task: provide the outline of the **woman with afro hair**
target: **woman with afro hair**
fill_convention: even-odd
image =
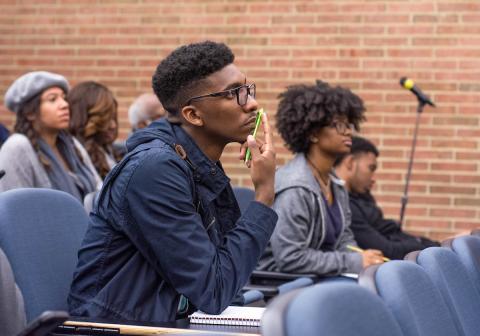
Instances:
[[[314,85],[293,85],[280,95],[280,101],[276,117],[277,128],[288,148],[296,154],[294,158],[275,173],[275,200],[273,206],[279,217],[276,227],[269,244],[259,264],[260,270],[315,274],[321,276],[334,276],[343,273],[359,273],[363,267],[382,262],[382,253],[376,250],[367,250],[362,253],[352,252],[347,245],[357,246],[350,229],[351,215],[349,207],[348,195],[341,182],[332,171],[336,156],[350,152],[352,134],[364,119],[364,106],[362,100],[348,89],[332,86],[320,80]]]

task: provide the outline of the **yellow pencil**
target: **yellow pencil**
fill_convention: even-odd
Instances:
[[[347,245],[347,248],[353,251],[363,253],[364,251],[364,250],[358,247],[350,245]],[[386,257],[382,257],[382,258],[385,262],[390,261],[390,259]]]
[[[260,123],[261,123],[261,119],[263,112],[263,108],[261,108],[257,113],[255,124],[255,126],[252,134],[255,139]],[[251,153],[250,148],[247,148],[246,154],[245,157],[245,163],[247,163],[251,158]]]

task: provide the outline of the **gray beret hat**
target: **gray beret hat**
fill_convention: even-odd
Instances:
[[[24,103],[36,95],[51,87],[59,87],[68,93],[69,85],[67,80],[61,75],[45,71],[35,71],[27,73],[16,79],[8,89],[5,95],[5,106],[13,112],[17,113]]]

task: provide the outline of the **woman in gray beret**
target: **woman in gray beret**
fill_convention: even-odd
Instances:
[[[0,150],[0,169],[5,170],[5,175],[0,181],[0,191],[18,188],[36,187],[49,188],[65,191],[82,201],[85,195],[97,189],[101,184],[100,178],[96,172],[86,151],[79,142],[66,132],[69,126],[70,114],[69,106],[65,98],[69,88],[68,82],[63,76],[45,71],[35,71],[26,74],[16,79],[6,92],[4,105],[16,114],[15,133],[10,136]]]

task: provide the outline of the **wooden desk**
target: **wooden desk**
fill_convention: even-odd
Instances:
[[[245,336],[260,335],[260,327],[229,326],[217,325],[191,324],[187,319],[169,323],[141,325],[129,322],[123,323],[112,323],[111,321],[99,320],[92,321],[84,320],[71,320],[64,323],[64,325],[73,329],[73,326],[85,328],[80,333],[65,329],[64,332],[57,332],[53,334],[54,336],[75,335],[80,335],[84,336],[93,335],[122,335],[137,336],[161,335],[190,336],[205,336],[209,335],[216,336]],[[104,328],[104,332],[100,331]]]

